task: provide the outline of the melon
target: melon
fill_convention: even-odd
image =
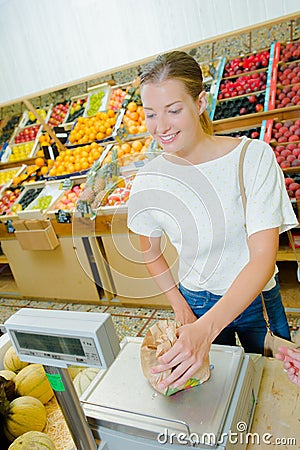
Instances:
[[[44,369],[42,365],[38,364],[30,364],[30,365],[22,369],[16,376],[14,380],[15,384],[16,393],[20,396],[24,396],[28,395],[36,398],[44,404],[46,403],[53,397],[54,393],[49,382]]]
[[[16,378],[16,373],[10,370],[0,370],[0,377],[2,377],[6,379],[7,380],[14,380],[15,376]]]
[[[95,368],[86,368],[77,374],[73,381],[74,386],[79,398],[82,394],[87,388],[95,377],[99,371],[99,369]]]
[[[74,379],[78,373],[80,373],[83,369],[84,371],[85,367],[79,366],[69,366],[68,369],[69,374],[73,381]]]
[[[8,440],[11,442],[18,437],[29,431],[42,431],[46,424],[46,409],[40,400],[30,396],[24,396],[14,399],[9,405],[9,407],[5,417],[4,426],[4,432]]]
[[[45,433],[36,431],[29,431],[20,436],[9,446],[8,450],[56,450],[53,440]]]
[[[3,359],[3,364],[5,369],[8,370],[12,371],[17,373],[19,371],[25,367],[29,365],[29,363],[27,362],[22,362],[18,356],[13,346],[10,346],[6,352]]]

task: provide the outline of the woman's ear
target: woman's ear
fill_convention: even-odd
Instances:
[[[207,92],[203,91],[199,94],[198,98],[199,114],[200,115],[206,110],[207,106],[207,98],[206,93]]]

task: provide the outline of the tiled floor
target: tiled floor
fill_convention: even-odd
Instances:
[[[146,308],[130,308],[110,306],[99,306],[84,304],[79,304],[63,303],[35,301],[15,299],[11,298],[0,298],[0,325],[19,309],[29,307],[38,308],[55,309],[92,312],[105,312],[111,314],[113,322],[120,340],[126,336],[143,336],[148,328],[156,321],[174,317],[172,310],[162,310]]]
[[[22,300],[11,298],[0,298],[0,326],[13,314],[19,309],[29,307],[38,308],[67,310],[93,312],[105,312],[111,314],[113,322],[120,340],[126,336],[144,336],[148,328],[153,325],[156,321],[174,317],[173,312],[165,309],[137,308],[130,308],[114,306],[99,306],[84,304],[52,302],[46,302],[35,300]],[[287,311],[287,315],[292,335],[293,336],[300,330],[300,312],[291,311]]]

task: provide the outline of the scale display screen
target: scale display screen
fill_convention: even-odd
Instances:
[[[80,339],[59,336],[43,335],[31,333],[27,333],[16,331],[14,333],[18,341],[20,348],[33,350],[51,353],[55,353],[67,355],[82,356],[86,356],[82,346]]]
[[[77,311],[48,310],[29,308],[22,308],[5,321],[4,326],[20,359],[27,362],[43,364],[49,366],[66,368],[70,365],[107,368],[115,359],[120,350],[119,339],[117,335],[110,315],[105,313],[83,312]]]

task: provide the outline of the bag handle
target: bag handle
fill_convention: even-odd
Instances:
[[[246,209],[247,201],[245,192],[243,172],[243,168],[245,156],[246,151],[248,147],[252,140],[248,138],[241,151],[239,163],[239,171],[238,176],[241,195],[244,213],[244,217],[245,221],[244,225],[246,232],[247,238],[248,242],[248,236],[246,222]],[[300,265],[293,239],[292,234],[290,230],[287,231],[289,240],[291,244],[293,251],[295,255],[298,267],[298,278],[299,280],[300,269]],[[268,331],[270,331],[270,323],[263,295],[263,293],[261,293],[264,320],[265,320]]]

